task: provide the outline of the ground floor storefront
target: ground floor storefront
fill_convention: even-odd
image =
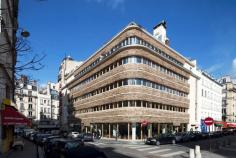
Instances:
[[[155,123],[147,122],[143,121],[145,122],[137,122],[133,123],[129,122],[125,123],[93,123],[89,125],[91,126],[84,126],[82,130],[85,132],[99,132],[99,133],[102,137],[118,139],[133,140],[137,140],[144,139],[147,137],[157,136],[158,135],[167,133],[184,132],[187,130],[187,124],[183,123],[178,126],[174,126],[173,124],[169,123]]]

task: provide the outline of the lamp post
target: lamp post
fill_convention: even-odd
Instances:
[[[20,33],[22,37],[26,38],[30,36],[30,33],[26,30],[22,28],[18,27],[20,28],[10,27],[3,27],[4,30],[12,30],[10,29],[15,30],[20,30],[21,32]]]

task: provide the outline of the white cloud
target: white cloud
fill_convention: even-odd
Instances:
[[[126,1],[122,0],[85,0],[88,2],[94,2],[100,4],[104,3],[105,5],[112,9],[123,8],[124,8],[124,2]]]
[[[207,71],[205,72],[211,73],[215,72],[224,66],[222,65],[224,64],[217,64],[213,65],[205,70]]]
[[[110,4],[113,10],[114,9],[115,9],[119,7],[119,6],[123,6],[124,2],[124,0],[111,0],[110,3]]]
[[[236,58],[234,58],[232,62],[232,75],[235,79],[236,77]]]

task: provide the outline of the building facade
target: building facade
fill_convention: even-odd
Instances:
[[[69,83],[70,97],[70,101],[73,106],[73,115],[77,121],[81,121],[82,128],[86,131],[99,130],[103,137],[118,137],[122,139],[128,139],[132,140],[139,139],[143,139],[144,137],[173,131],[186,131],[189,120],[189,116],[188,111],[190,102],[188,97],[190,89],[189,80],[191,72],[183,66],[185,63],[194,66],[190,61],[168,46],[165,38],[159,38],[167,36],[163,33],[167,25],[163,22],[154,27],[154,35],[150,34],[144,29],[135,23],[131,23],[82,64],[74,73],[74,79]]]
[[[34,80],[29,80],[27,76],[21,76],[20,78],[16,80],[15,98],[17,107],[16,108],[23,114],[27,117],[32,120],[35,120],[36,118],[37,111],[38,97],[38,89],[37,82]]]
[[[42,120],[55,120],[55,121],[59,119],[59,98],[58,85],[54,83],[48,82],[48,84],[44,87],[39,87],[36,81],[34,80],[29,80],[27,76],[22,76],[18,79],[16,81],[15,97],[16,101],[16,107],[18,110],[20,112],[25,116],[33,121],[33,124],[37,124]]]
[[[229,76],[225,76],[220,79],[221,84],[223,84],[223,98],[222,102],[223,106],[222,111],[222,119],[227,122],[236,122],[236,80],[234,80]]]
[[[54,83],[49,82],[48,85],[49,90],[50,88],[51,104],[51,116],[52,120],[59,120],[59,85]]]
[[[0,110],[3,110],[2,104],[4,103],[4,100],[8,100],[12,102],[14,102],[14,77],[16,60],[16,56],[17,56],[15,48],[16,42],[16,33],[18,25],[18,0],[0,0],[0,26],[1,24],[0,31],[0,103],[1,107]],[[4,126],[1,119],[1,112],[0,115],[0,153],[6,152],[9,148],[10,143],[13,139],[13,135],[12,126]]]
[[[200,123],[201,127],[201,131],[214,131],[221,130],[221,129],[223,125],[220,123],[218,122],[222,122],[222,90],[223,86],[217,81],[212,77],[210,75],[203,71],[201,71],[201,86],[200,90],[201,94],[201,110],[200,115],[201,121]],[[212,126],[206,127],[203,121],[206,117],[210,117],[213,118],[215,122]]]
[[[197,68],[197,64],[196,60],[192,61],[192,63],[196,66],[187,68],[192,72],[192,74],[189,81],[190,87],[190,92],[189,96],[190,102],[190,106],[189,110],[190,118],[188,126],[188,130],[191,130],[196,131],[194,130],[205,132],[210,130],[211,131],[221,130],[222,126],[223,126],[222,121],[222,111],[221,113],[222,105],[222,85],[215,79],[207,73]],[[206,126],[204,122],[204,119],[208,117],[210,117],[214,119],[215,123],[211,126]]]
[[[69,96],[70,92],[67,86],[74,78],[74,74],[72,73],[84,62],[80,61],[77,61],[73,60],[69,55],[62,60],[59,70],[58,80],[59,90],[59,94],[60,106],[59,110],[60,120],[61,130],[65,130],[65,131],[69,129],[69,126],[73,126],[73,124],[68,122],[69,113],[70,109]]]
[[[59,98],[58,85],[54,83],[48,82],[46,86],[44,87],[40,87],[38,93],[38,101],[37,112],[38,110],[37,116],[37,120],[48,120],[57,121],[59,118]]]

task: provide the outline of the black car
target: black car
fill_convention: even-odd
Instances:
[[[202,137],[201,132],[197,131],[193,131],[192,133],[191,131],[192,135],[192,136],[191,140],[198,140],[202,139]]]
[[[66,149],[62,152],[61,152],[60,156],[61,156],[65,158],[107,158],[107,156],[97,148],[93,146],[88,145],[80,146],[77,148],[72,147],[69,145],[65,146]]]
[[[82,133],[77,137],[83,140],[85,142],[93,142],[94,140],[93,134],[91,133]]]
[[[171,134],[161,134],[160,136],[149,138],[147,138],[145,144],[155,145],[168,144],[174,144],[176,143],[175,136]]]
[[[84,145],[84,142],[80,139],[75,139],[57,138],[53,138],[45,142],[44,148],[45,156],[48,157],[58,158],[62,156],[63,155],[64,157],[74,150]]]
[[[35,140],[34,138],[35,143],[39,145],[43,145],[44,142],[46,138],[52,136],[52,134],[43,134],[45,133],[41,134],[43,133],[38,133],[37,135],[36,133]]]
[[[187,142],[195,139],[193,138],[195,137],[193,133],[194,132],[186,132],[185,134],[184,132],[183,138],[183,142]]]

